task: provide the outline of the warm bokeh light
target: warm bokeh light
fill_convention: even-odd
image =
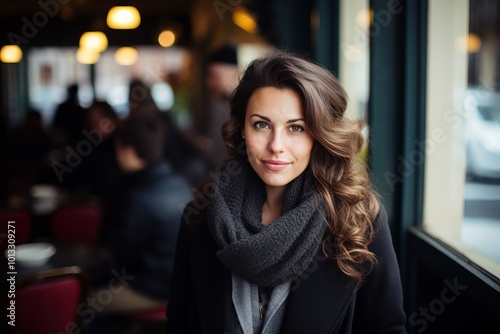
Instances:
[[[0,53],[0,60],[5,63],[17,63],[21,61],[23,55],[22,51],[20,47],[16,45],[6,45],[1,48]]]
[[[116,6],[111,8],[107,16],[107,24],[110,28],[115,29],[135,29],[140,25],[141,21],[140,13],[135,7],[131,6]]]
[[[93,51],[89,49],[79,48],[76,53],[76,59],[79,63],[84,64],[94,64],[98,62],[100,58],[100,56],[99,52]]]
[[[257,24],[255,19],[252,14],[251,15],[248,11],[241,7],[236,7],[238,8],[235,8],[232,14],[232,19],[235,24],[244,30],[252,34],[256,33],[257,31]]]
[[[364,29],[369,29],[369,28],[373,21],[374,17],[374,15],[373,10],[369,9],[365,10],[363,10],[359,11],[356,17],[356,21],[359,27],[363,28]]]
[[[86,32],[81,36],[79,44],[81,48],[96,52],[101,52],[107,49],[108,45],[108,40],[106,36],[103,32],[97,31],[92,31],[90,32]]]
[[[176,38],[175,34],[170,30],[164,30],[166,31],[162,31],[159,36],[158,39],[159,44],[163,47],[168,47],[172,46],[175,42]]]
[[[138,52],[135,48],[131,47],[122,47],[118,49],[117,49],[114,56],[116,62],[121,65],[128,66],[132,65],[136,63],[138,59]]]
[[[456,41],[456,48],[457,48],[459,52],[466,53],[478,53],[481,48],[481,40],[479,36],[475,34],[467,34],[469,35],[460,36]]]

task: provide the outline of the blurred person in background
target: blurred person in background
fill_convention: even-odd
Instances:
[[[86,157],[82,158],[81,175],[87,187],[87,192],[99,196],[106,203],[111,202],[120,192],[121,178],[114,145],[115,134],[121,123],[121,122],[112,106],[108,103],[103,101],[95,101],[85,112],[85,131],[83,140],[93,140],[92,153]]]
[[[42,114],[37,110],[29,108],[23,123],[16,128],[6,137],[5,152],[5,174],[4,178],[6,192],[11,193],[27,193],[30,186],[42,180],[48,168],[48,156],[50,149],[50,139],[43,126]]]
[[[140,117],[144,116],[151,117],[158,117],[164,125],[166,132],[164,146],[164,156],[171,164],[176,171],[186,177],[191,185],[195,186],[199,184],[209,171],[209,160],[204,156],[204,152],[197,147],[194,142],[178,125],[169,111],[161,112],[156,105],[152,97],[150,88],[144,81],[137,79],[133,79],[129,85],[129,106],[130,112],[129,117]]]
[[[104,307],[104,314],[114,314],[128,311],[146,309],[161,306],[167,301],[177,237],[183,206],[192,199],[192,193],[187,180],[174,171],[170,163],[163,156],[165,128],[157,116],[130,116],[118,130],[115,141],[117,162],[123,175],[123,195],[117,198],[114,204],[117,208],[113,223],[107,225],[104,236],[104,243],[109,247],[119,273],[123,268],[127,275],[135,276],[127,286],[120,287],[120,292],[114,295],[112,301]]]
[[[222,161],[226,156],[226,149],[221,134],[222,124],[229,119],[229,100],[239,80],[239,74],[237,54],[237,50],[235,46],[231,44],[225,44],[210,54],[206,60],[206,76],[205,81],[209,96],[208,104],[205,110],[203,127],[201,130],[201,135],[197,139],[197,143],[207,154],[211,162],[211,169],[215,169]]]
[[[80,132],[79,140],[71,145],[67,145],[59,149],[60,153],[57,166],[53,168],[57,178],[54,182],[58,183],[68,191],[89,194],[97,196],[105,202],[112,200],[120,191],[118,190],[120,185],[119,168],[115,158],[114,133],[121,122],[112,106],[102,101],[94,101],[91,106],[84,110],[83,128]]]
[[[192,125],[192,93],[193,89],[187,82],[186,75],[181,72],[168,73],[167,80],[173,91],[174,97],[173,105],[169,111],[169,113],[174,120],[181,129],[189,129]]]
[[[128,116],[144,115],[146,113],[150,113],[150,110],[154,109],[159,112],[157,107],[152,96],[150,86],[146,84],[143,80],[136,78],[129,81],[128,106],[129,111]]]
[[[78,98],[78,91],[79,89],[77,84],[72,84],[67,87],[67,93],[66,100],[57,106],[52,124],[52,135],[55,146],[62,147],[68,144],[74,144],[80,139],[82,130],[84,125],[84,109],[80,104]]]
[[[35,65],[35,69],[39,71],[39,82],[35,82],[29,91],[30,99],[32,106],[40,112],[42,116],[42,122],[44,127],[48,127],[52,122],[55,111],[58,105],[64,101],[65,93],[66,88],[55,80],[58,76],[56,72],[60,70],[60,67],[55,63],[50,63],[46,63],[38,65],[40,66]]]

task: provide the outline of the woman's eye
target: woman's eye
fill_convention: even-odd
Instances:
[[[304,131],[304,128],[301,126],[297,125],[293,125],[288,128],[293,132],[300,132]]]
[[[255,128],[259,129],[263,129],[268,127],[266,123],[265,122],[259,121],[260,122],[255,122],[254,125]]]

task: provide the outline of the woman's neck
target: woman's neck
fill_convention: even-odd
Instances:
[[[275,220],[282,214],[283,200],[285,191],[285,187],[272,187],[266,186],[266,194],[267,196],[262,208],[262,224],[267,225]]]

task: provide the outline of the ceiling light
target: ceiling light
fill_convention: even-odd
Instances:
[[[135,29],[140,25],[141,19],[139,11],[135,7],[131,6],[116,6],[111,8],[107,16],[107,24],[110,28],[115,29]]]
[[[100,58],[100,56],[99,52],[97,52],[87,49],[79,48],[76,53],[76,59],[79,63],[84,64],[94,64],[98,62]]]
[[[80,44],[79,44],[81,48],[90,50],[96,52],[101,52],[105,50],[108,46],[108,41],[106,36],[103,32],[95,31],[86,32],[81,36],[80,40]]]
[[[235,24],[244,30],[248,32],[253,34],[257,32],[257,24],[255,19],[253,15],[243,8],[241,7],[237,7],[233,12],[232,19]]]
[[[163,47],[168,47],[172,46],[175,42],[176,38],[175,34],[170,30],[166,30],[161,32],[158,38],[159,44]]]
[[[6,45],[1,48],[0,53],[0,60],[5,63],[17,63],[21,61],[22,57],[22,51],[20,47],[16,45]]]
[[[126,66],[128,66],[132,65],[136,63],[138,59],[138,53],[136,49],[132,47],[122,47],[118,49],[117,49],[115,53],[115,60],[118,64]]]

